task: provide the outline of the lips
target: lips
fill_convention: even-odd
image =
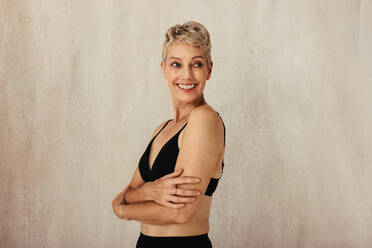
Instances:
[[[189,92],[196,88],[197,84],[195,83],[193,84],[176,84],[178,88],[184,91],[185,92]]]
[[[187,84],[189,85],[182,84],[178,84],[178,86],[184,89],[190,89],[196,86],[196,84]]]

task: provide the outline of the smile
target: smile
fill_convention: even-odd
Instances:
[[[185,90],[189,90],[195,87],[197,85],[195,84],[177,84],[178,87]]]

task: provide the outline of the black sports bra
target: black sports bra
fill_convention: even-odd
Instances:
[[[151,147],[153,141],[157,136],[165,127],[172,119],[169,119],[166,123],[160,130],[151,140],[148,145],[145,151],[141,157],[139,163],[139,169],[141,176],[144,181],[153,181],[166,175],[174,172],[175,167],[179,151],[178,144],[178,137],[181,131],[183,130],[187,123],[168,141],[164,145],[159,152],[153,163],[151,170],[149,164],[149,155]],[[205,195],[212,196],[217,187],[220,178],[211,178],[205,193]],[[221,117],[224,129],[224,144],[225,142],[225,126]],[[223,174],[224,161],[222,161],[222,172]]]

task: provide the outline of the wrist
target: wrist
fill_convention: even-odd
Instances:
[[[151,192],[151,185],[152,183],[150,182],[148,182],[146,183],[137,189],[140,193],[145,201],[152,201],[153,199]]]

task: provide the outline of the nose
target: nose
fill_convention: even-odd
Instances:
[[[182,79],[186,80],[193,79],[193,72],[191,67],[189,66],[184,66],[181,73],[182,73]]]

